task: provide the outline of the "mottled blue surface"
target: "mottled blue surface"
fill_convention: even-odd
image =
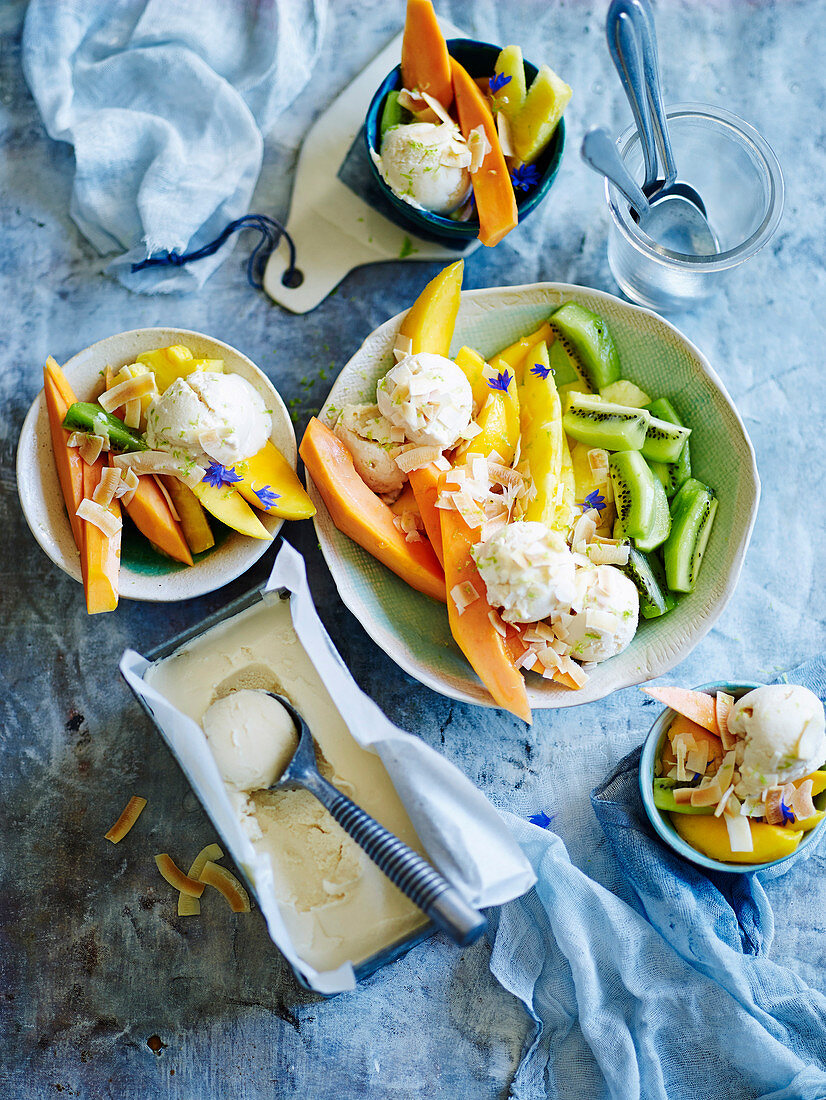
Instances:
[[[68,219],[72,150],[48,141],[19,73],[19,33],[23,4],[0,5],[0,216],[3,228],[0,306],[2,609],[0,772],[0,1016],[2,1097],[171,1097],[182,1100],[288,1097],[505,1097],[528,1029],[523,1009],[490,978],[485,943],[462,952],[435,938],[353,992],[326,1003],[299,990],[256,916],[236,918],[211,902],[201,920],[179,921],[150,857],[161,849],[185,859],[214,834],[147,719],[114,673],[124,646],[148,649],[264,577],[271,554],[247,577],[211,596],[179,606],[124,604],[111,616],[87,620],[79,587],[53,567],[30,536],[17,506],[13,464],[17,435],[48,353],[60,360],[105,335],[141,325],[179,325],[212,333],[247,352],[272,378],[303,424],[366,332],[410,303],[435,266],[395,264],[356,271],[315,313],[293,318],[247,288],[243,243],[198,297],[153,299],[133,296],[101,273],[104,265]],[[723,296],[678,322],[720,371],[746,420],[757,451],[765,493],[740,588],[719,624],[674,674],[685,685],[713,679],[762,680],[826,648],[822,554],[825,375],[823,180],[826,176],[826,30],[818,0],[770,2],[661,0],[657,12],[668,99],[720,102],[756,125],[777,151],[787,178],[787,212],[775,241],[734,279]],[[309,523],[290,527],[288,538],[305,553],[320,613],[356,678],[394,720],[442,748],[495,802],[525,815],[546,810],[578,866],[623,893],[587,793],[645,733],[652,715],[633,689],[581,710],[540,714],[529,732],[516,719],[450,702],[415,684],[379,652],[337,600]],[[483,40],[521,43],[531,60],[547,60],[573,84],[568,153],[548,204],[493,252],[480,250],[467,262],[467,287],[557,279],[614,290],[605,257],[606,219],[599,182],[573,155],[584,128],[601,122],[616,131],[630,119],[603,42],[603,3],[443,1],[438,10]],[[268,141],[255,208],[284,217],[300,136],[327,103],[399,29],[403,3],[334,0],[319,78]],[[778,927],[772,956],[822,991],[826,986],[824,855],[817,853],[768,889]],[[127,797],[139,790],[150,802],[129,843],[115,849],[100,839]],[[165,1044],[157,1057],[146,1043],[154,1035]]]

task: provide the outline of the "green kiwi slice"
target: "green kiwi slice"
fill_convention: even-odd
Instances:
[[[619,355],[606,322],[595,313],[573,302],[568,302],[554,312],[549,321],[551,327],[558,336],[567,340],[579,362],[580,368],[592,390],[597,391],[620,379],[621,375]]]
[[[669,500],[673,497],[679,488],[676,475],[676,463],[662,463],[651,461],[649,463],[652,470],[661,482],[665,490],[666,496]]]
[[[557,388],[565,385],[574,384],[580,386],[586,392],[590,387],[571,343],[562,334],[556,334],[556,338],[549,346],[549,361]]]
[[[675,461],[667,463],[668,469],[668,482],[664,481],[667,495],[670,499],[680,487],[691,475],[690,448],[688,439],[686,439]],[[670,400],[660,397],[645,407],[653,417],[660,421],[664,421],[679,427],[685,426],[679,416]],[[656,473],[663,479],[659,470],[654,469]],[[671,485],[673,485],[673,491],[669,491]]]
[[[602,401],[598,396],[574,392],[568,395],[567,407],[563,417],[563,426],[566,433],[577,441],[592,447],[613,451],[639,450],[644,443],[650,418],[646,411]]]
[[[676,605],[676,598],[667,590],[662,566],[656,556],[647,554],[629,545],[629,559],[627,564],[621,568],[637,587],[640,597],[640,612],[645,619],[661,617]]]
[[[643,456],[648,460],[662,462],[676,462],[690,434],[690,429],[680,426],[652,416],[649,423],[645,440],[641,448]]]
[[[613,487],[619,523],[624,534],[633,538],[644,537],[649,533],[654,522],[657,508],[657,487],[662,493],[662,488],[638,450],[629,450],[613,454],[609,462],[609,469]]]
[[[663,547],[663,556],[668,587],[675,592],[690,592],[694,589],[707,545],[717,508],[717,502],[711,489],[690,477],[681,487],[671,504],[671,531]]]
[[[648,468],[654,488],[654,508],[651,522],[647,531],[635,538],[636,548],[645,552],[652,551],[665,542],[670,532],[671,526],[671,518],[668,500],[661,482]]]

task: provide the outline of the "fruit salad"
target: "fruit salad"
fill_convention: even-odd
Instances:
[[[725,692],[707,693],[669,687],[642,689],[677,712],[663,739],[655,770],[653,793],[655,807],[668,815],[678,835],[693,848],[711,858],[724,862],[758,864],[781,859],[795,850],[804,834],[822,821],[826,812],[813,801],[826,791],[826,720],[822,703],[811,691],[798,685],[778,684],[755,688],[737,699]]]
[[[78,401],[65,374],[51,357],[44,370],[44,391],[58,476],[80,559],[88,613],[111,611],[117,606],[123,512],[154,549],[174,561],[189,566],[215,546],[214,521],[252,538],[268,540],[272,537],[257,515],[261,512],[291,519],[308,518],[315,511],[292,468],[270,440],[273,417],[255,388],[239,375],[225,371],[223,360],[197,358],[190,349],[179,345],[143,352],[134,363],[105,371],[103,390],[95,401]]]
[[[622,652],[633,639],[640,619],[665,615],[695,584],[714,519],[714,492],[690,477],[689,431],[665,397],[649,395],[622,375],[618,352],[604,320],[575,302],[563,303],[539,328],[487,359],[468,346],[449,356],[462,282],[462,261],[443,270],[425,289],[404,318],[395,341],[393,366],[378,380],[373,403],[346,405],[329,426],[313,418],[301,443],[300,454],[336,526],[418,590],[446,604],[453,637],[497,704],[530,721],[524,677],[529,670],[575,691],[586,684],[592,667]]]
[[[551,140],[573,92],[546,64],[541,67],[528,89],[520,47],[508,46],[500,52],[492,72],[475,80],[457,60],[450,56],[430,0],[408,0],[401,62],[402,89],[389,92],[382,108],[379,149],[370,153],[383,180],[396,196],[413,207],[462,221],[478,216],[480,226],[479,239],[488,246],[496,245],[518,222],[517,196],[535,189],[541,177],[537,164]]]

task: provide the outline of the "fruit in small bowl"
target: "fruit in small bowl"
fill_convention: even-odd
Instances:
[[[643,688],[666,707],[650,730],[642,749],[639,774],[641,796],[649,821],[661,839],[680,855],[707,870],[746,874],[784,863],[818,841],[826,814],[826,725],[821,701],[807,689],[792,684],[709,683],[693,691],[670,687]]]
[[[504,47],[462,38],[444,41],[429,0],[409,0],[401,64],[390,72],[375,94],[366,115],[365,136],[368,156],[378,187],[399,216],[420,235],[456,245],[476,237],[489,247],[496,244],[534,209],[550,189],[561,163],[565,130],[562,115],[572,91],[546,64],[539,68],[524,61],[519,46]]]

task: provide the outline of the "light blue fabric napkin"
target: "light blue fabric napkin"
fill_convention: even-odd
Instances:
[[[656,837],[647,820],[638,791],[639,748],[627,756],[592,794],[592,805],[637,903],[634,908],[572,866],[561,838],[509,814],[507,821],[534,866],[539,881],[533,891],[500,911],[490,969],[503,986],[522,1000],[537,1025],[511,1087],[513,1100],[602,1100],[822,1100],[826,1095],[826,997],[768,958],[774,927],[772,911],[758,875],[710,875],[677,856]],[[826,661],[819,659],[788,672],[789,681],[806,685],[822,697],[826,691]],[[762,876],[793,873],[805,884],[804,855]]]
[[[153,268],[131,274],[130,265],[157,251],[190,251],[214,240],[227,224],[247,212],[262,162],[263,136],[308,82],[320,46],[327,0],[102,0],[30,0],[23,36],[23,69],[50,137],[73,144],[76,167],[70,212],[81,231],[101,254],[120,253],[106,269],[129,288],[146,292],[196,290],[231,251],[234,237],[216,254],[185,268]]]

